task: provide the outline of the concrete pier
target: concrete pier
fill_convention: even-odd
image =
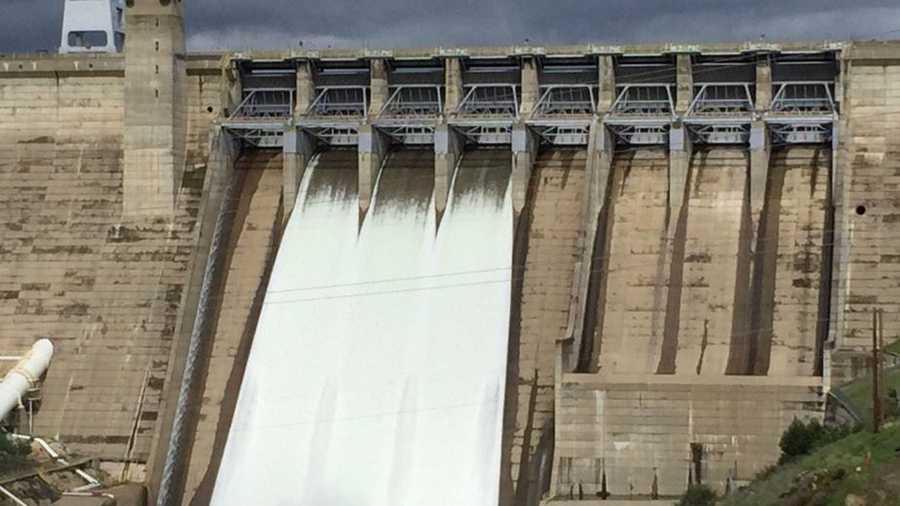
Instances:
[[[171,214],[174,210],[178,184],[181,179],[184,161],[185,116],[184,107],[183,74],[184,35],[182,6],[180,2],[164,4],[151,0],[134,0],[127,9],[125,17],[129,41],[125,57],[125,76],[124,175],[123,190],[125,194],[123,211],[126,215],[149,214]]]
[[[359,203],[361,216],[365,215],[370,205],[377,178],[390,144],[388,139],[374,127],[370,123],[359,127],[359,143],[358,147],[359,165]]]
[[[461,136],[445,123],[436,127],[434,135],[435,145],[434,194],[436,211],[440,217],[446,208],[453,176],[463,152],[464,141]]]
[[[315,153],[315,140],[311,135],[299,128],[295,127],[285,132],[283,151],[283,180],[282,184],[283,190],[284,214],[283,218],[287,220],[294,206],[300,184],[306,167]]]

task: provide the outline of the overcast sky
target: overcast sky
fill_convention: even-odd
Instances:
[[[295,47],[301,39],[306,47],[391,47],[522,43],[527,39],[533,44],[592,42],[607,43],[669,41],[734,41],[757,40],[762,36],[769,40],[795,40],[900,38],[900,0],[456,0],[185,0],[189,50],[217,49],[276,48]],[[0,52],[55,50],[59,40],[63,0],[0,0]]]

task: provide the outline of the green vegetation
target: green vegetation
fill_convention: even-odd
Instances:
[[[0,473],[4,473],[16,469],[29,462],[28,456],[31,454],[31,445],[27,442],[17,439],[12,438],[7,434],[0,434]]]
[[[900,338],[889,345],[884,347],[884,350],[890,353],[896,354],[900,354]]]
[[[731,506],[792,505],[842,506],[855,503],[869,506],[900,505],[900,424],[888,424],[881,433],[858,432],[816,449],[814,443],[811,454],[798,456],[772,473],[764,473],[747,488],[724,500],[721,504]],[[805,441],[809,432],[808,428],[795,431],[799,440]]]
[[[784,433],[779,443],[782,453],[779,464],[792,461],[799,457],[810,453],[816,449],[842,439],[851,433],[850,427],[830,427],[822,425],[817,419],[806,423],[796,418]]]
[[[717,496],[715,492],[705,485],[690,485],[688,489],[679,501],[678,506],[714,506],[717,500]]]

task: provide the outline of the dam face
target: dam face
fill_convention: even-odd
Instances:
[[[723,490],[738,486],[778,459],[778,438],[793,418],[823,418],[829,389],[865,371],[873,310],[900,313],[898,275],[899,43],[527,47],[207,54],[184,52],[180,4],[135,1],[126,16],[133,26],[126,55],[0,56],[0,239],[0,338],[5,354],[18,354],[39,337],[50,337],[57,349],[31,429],[96,458],[113,476],[146,483],[157,504],[427,504],[537,505],[544,500],[655,499],[676,497],[692,482]],[[896,318],[885,318],[885,337],[897,337]]]

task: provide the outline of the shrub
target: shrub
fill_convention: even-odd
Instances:
[[[782,436],[779,443],[782,453],[780,463],[788,462],[800,456],[809,454],[815,449],[839,440],[849,435],[852,431],[846,426],[825,426],[814,419],[807,423],[795,418]]]
[[[782,452],[780,463],[786,462],[798,456],[807,454],[812,450],[814,437],[813,433],[805,423],[798,419],[794,419],[782,436],[779,442],[779,446]]]
[[[705,485],[699,484],[697,485],[690,485],[687,491],[682,496],[679,502],[679,506],[713,506],[716,504],[717,496],[715,492]]]
[[[26,461],[28,456],[31,452],[31,446],[28,442],[13,438],[6,434],[0,434],[0,470],[5,470],[14,469],[18,467]]]

